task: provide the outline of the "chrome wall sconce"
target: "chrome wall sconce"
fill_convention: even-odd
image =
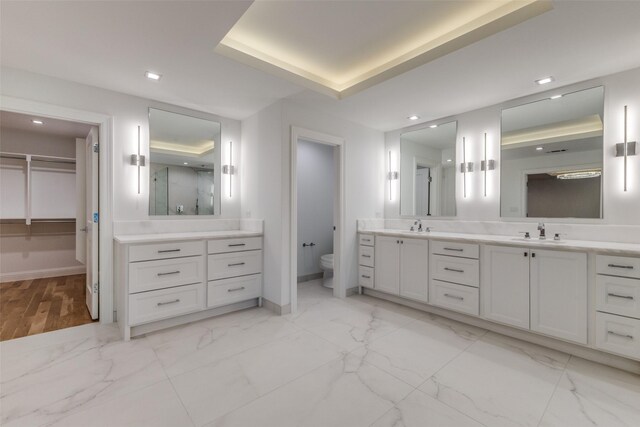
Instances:
[[[460,171],[463,175],[463,197],[466,198],[467,196],[467,181],[466,177],[467,173],[473,172],[474,168],[473,162],[466,162],[466,139],[464,136],[462,140],[463,146],[463,152],[462,154],[463,160],[460,164]]]
[[[137,167],[138,194],[141,194],[141,167],[146,166],[146,157],[141,154],[141,128],[139,125],[137,128],[137,154],[132,154],[130,157],[130,164]]]
[[[626,104],[624,107],[624,139],[622,143],[616,143],[616,157],[624,157],[624,167],[623,165],[624,173],[624,191],[627,192],[627,180],[628,172],[627,174],[628,164],[628,157],[638,155],[637,145],[636,141],[628,142],[628,128],[627,124],[628,120],[628,107]]]
[[[393,169],[392,156],[392,154],[391,149],[388,153],[388,170],[387,177],[389,188],[389,200],[392,201],[393,199],[393,181],[395,181],[399,179],[399,172],[391,169]]]
[[[233,157],[232,153],[233,147],[232,141],[229,141],[228,156],[228,164],[222,166],[222,173],[229,176],[228,181],[229,181],[228,196],[230,199],[232,196],[232,177],[235,173],[235,168],[233,165]]]
[[[484,154],[480,169],[485,173],[483,177],[484,181],[484,196],[487,197],[487,172],[495,169],[495,160],[487,158],[487,134],[485,131],[484,136],[484,145],[483,150]]]

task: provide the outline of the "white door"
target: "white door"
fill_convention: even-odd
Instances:
[[[481,315],[487,319],[523,328],[529,329],[529,250],[525,248],[519,248],[487,245],[483,248],[482,259],[482,275],[481,290],[482,308]]]
[[[86,205],[86,193],[87,189],[86,182],[86,139],[76,138],[76,243],[76,260],[86,265],[86,257],[87,253],[86,240],[86,216],[87,212]]]
[[[428,240],[418,239],[400,239],[400,295],[404,297],[427,302],[428,296],[428,255]]]
[[[92,318],[92,319],[98,319],[98,281],[99,261],[98,244],[99,228],[98,223],[99,219],[98,190],[98,153],[94,150],[94,146],[98,144],[98,129],[94,126],[89,133],[85,142],[86,198],[86,202],[85,206],[86,210],[86,270],[87,274],[86,281],[86,303]]]
[[[587,344],[587,257],[586,253],[545,250],[535,250],[531,249],[531,329],[548,335],[580,343]]]
[[[393,294],[398,295],[400,287],[399,281],[400,277],[400,239],[395,237],[377,236],[375,243],[375,274],[374,289]]]
[[[430,169],[427,167],[422,167],[417,169],[416,168],[415,181],[415,215],[422,216],[426,216],[428,212],[430,194],[429,193]]]

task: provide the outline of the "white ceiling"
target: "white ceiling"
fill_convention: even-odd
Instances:
[[[212,51],[252,3],[243,1],[207,2],[115,2],[101,1],[79,2],[20,1],[2,0],[1,5],[1,62],[3,66],[26,70],[239,119],[245,118],[281,98],[289,98],[300,104],[373,128],[386,131],[414,124],[405,118],[415,113],[427,121],[471,110],[529,94],[640,66],[640,32],[636,23],[640,12],[640,1],[555,1],[553,10],[342,100],[335,100],[218,55]],[[147,81],[143,76],[146,70],[159,71],[164,77],[158,82]],[[557,81],[545,86],[535,86],[533,80],[551,74]]]
[[[85,138],[88,134],[92,126],[88,124],[78,123],[62,120],[49,118],[45,118],[17,113],[2,111],[0,114],[0,127],[4,128],[59,136],[71,138]],[[45,123],[42,125],[36,125],[31,121],[34,119],[42,120]]]
[[[445,149],[455,147],[456,138],[457,122],[450,122],[448,123],[444,123],[435,128],[426,127],[401,134],[401,141],[407,141],[421,144],[436,149]]]

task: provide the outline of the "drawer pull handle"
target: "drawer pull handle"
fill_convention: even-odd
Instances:
[[[174,271],[161,273],[157,273],[157,276],[164,276],[178,274],[180,273],[179,269],[178,271]]]
[[[608,267],[613,268],[629,269],[633,269],[635,267],[631,266],[623,265],[612,264],[608,264]]]
[[[623,334],[608,330],[607,333],[610,335],[616,336],[624,338],[633,340],[634,339],[633,335]]]
[[[442,249],[449,251],[463,252],[464,250],[465,249],[459,248],[453,248],[445,247]]]
[[[237,244],[228,244],[228,247],[237,247],[246,246],[246,244],[244,243],[239,243]]]
[[[228,264],[228,267],[239,266],[245,265],[245,262],[240,262],[238,263],[234,263]]]
[[[158,301],[157,306],[162,306],[172,304],[181,302],[180,301],[180,299],[175,299],[175,300],[163,302],[159,302]]]
[[[372,240],[370,239],[361,239],[366,242],[370,242]]]
[[[462,301],[464,300],[464,298],[459,296],[453,295],[446,293],[445,292],[444,296],[450,298]]]
[[[182,250],[178,248],[179,249],[172,249],[162,250],[158,250],[158,253],[166,253],[179,252]]]
[[[464,270],[459,269],[455,269],[447,267],[445,267],[444,270],[454,272],[460,273],[464,273]]]
[[[360,276],[367,279],[371,279],[371,276],[365,275]]]
[[[228,289],[227,291],[230,292],[240,291],[245,289],[245,287],[243,286],[241,287]]]
[[[611,297],[613,297],[625,299],[634,300],[634,297],[632,296],[622,295],[611,293],[606,294]]]
[[[371,258],[371,255],[364,255],[363,253],[362,257],[367,258]]]

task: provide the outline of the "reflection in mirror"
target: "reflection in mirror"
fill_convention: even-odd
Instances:
[[[221,132],[221,123],[166,111],[150,108],[149,113],[150,188],[149,195],[149,215],[216,215],[220,213],[220,158],[219,147]]]
[[[406,216],[456,216],[455,195],[455,178],[456,164],[455,153],[457,122],[450,122],[433,127],[427,127],[402,134],[400,138],[401,154],[400,179],[400,191],[401,215]]]
[[[596,88],[570,93],[559,92],[543,100],[503,110],[502,116],[501,163],[501,217],[585,218],[602,218],[603,134],[604,87]]]

